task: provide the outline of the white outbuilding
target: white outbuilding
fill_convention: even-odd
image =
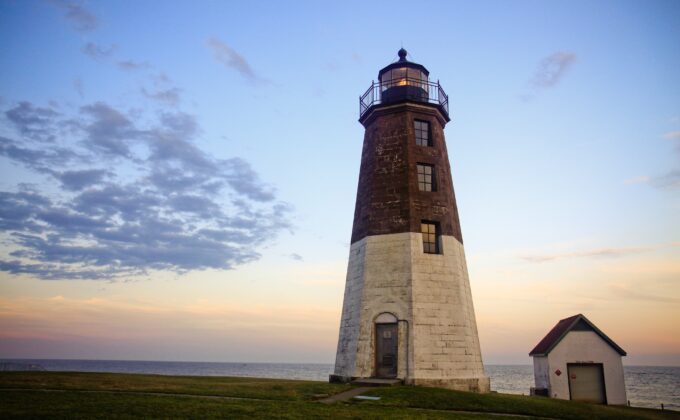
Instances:
[[[622,360],[622,356],[626,356],[626,352],[592,323],[582,313],[559,321],[528,355],[533,356],[535,384],[532,394],[549,396],[554,398],[617,405],[625,405],[627,401]]]

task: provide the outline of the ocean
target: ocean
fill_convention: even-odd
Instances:
[[[332,364],[258,363],[177,362],[143,361],[76,360],[32,359],[0,359],[0,370],[11,370],[26,369],[30,364],[35,368],[40,367],[48,371],[112,372],[121,373],[140,373],[170,375],[258,377],[326,381],[333,368]],[[680,410],[680,367],[646,366],[624,366],[624,372],[628,399],[633,407],[660,408],[663,403],[666,409]],[[486,370],[491,380],[491,390],[503,393],[528,395],[530,387],[534,386],[533,369],[532,365],[486,365]]]

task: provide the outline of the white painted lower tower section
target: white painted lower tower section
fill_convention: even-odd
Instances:
[[[441,236],[441,254],[428,254],[423,252],[422,234],[408,232],[393,234],[368,236],[351,245],[334,375],[335,380],[347,380],[376,376],[375,347],[375,322],[380,314],[389,313],[397,317],[398,333],[397,377],[407,384],[446,387],[453,389],[481,392],[489,392],[489,380],[484,372],[463,245],[454,236]]]

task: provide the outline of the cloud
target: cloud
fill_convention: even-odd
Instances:
[[[654,187],[665,190],[675,190],[680,188],[680,169],[673,169],[664,174],[648,177],[638,177],[641,181],[640,183],[646,183]],[[673,131],[665,133],[662,137],[665,139],[675,142],[674,148],[677,153],[680,153],[680,131]],[[635,180],[635,178],[629,181]]]
[[[81,78],[75,78],[73,81],[73,87],[81,98],[83,98],[84,94],[84,92],[83,83]]]
[[[26,101],[22,101],[12,108],[5,112],[6,117],[19,132],[23,136],[33,140],[48,141],[52,141],[55,135],[54,128],[54,124],[60,113],[49,107],[37,107]]]
[[[57,165],[65,165],[84,160],[84,157],[77,154],[69,149],[57,146],[28,148],[23,147],[13,140],[5,137],[0,137],[0,156],[4,156],[15,162],[19,163],[38,172],[47,173],[52,173],[50,167]]]
[[[81,49],[82,52],[89,57],[95,60],[101,60],[110,58],[113,55],[117,48],[115,44],[105,47],[91,42],[87,42]]]
[[[34,210],[49,203],[43,196],[33,191],[23,190],[15,193],[0,192],[0,228],[4,231],[8,231],[13,230],[25,232],[38,232],[41,226],[36,222],[32,220],[35,214]]]
[[[539,64],[530,82],[531,85],[537,88],[547,88],[552,87],[558,84],[576,60],[576,54],[569,52],[556,52],[549,56],[544,58]]]
[[[104,61],[113,58],[119,48],[115,43],[108,46],[104,46],[90,42],[88,42],[80,49],[84,54],[93,59],[99,61]],[[129,59],[115,61],[114,63],[117,68],[124,71],[136,71],[150,68],[151,66],[147,61],[136,61]]]
[[[61,0],[51,0],[51,3],[60,8],[64,13],[64,17],[71,22],[74,29],[81,32],[89,32],[95,30],[99,24],[97,17],[83,6],[81,2]]]
[[[680,131],[670,131],[672,132],[665,133],[663,136],[663,138],[670,140],[680,140]]]
[[[144,69],[150,67],[148,63],[146,62],[138,62],[131,60],[121,60],[116,63],[116,64],[119,68],[123,70],[132,71]]]
[[[142,93],[145,97],[161,102],[170,106],[177,106],[180,101],[180,95],[181,89],[174,87],[176,88],[171,88],[154,92],[149,92],[146,88],[142,88]]]
[[[331,72],[335,72],[343,68],[344,65],[349,61],[354,64],[362,64],[363,60],[362,56],[355,52],[352,52],[349,56],[349,60],[345,59],[347,58],[340,57],[340,61],[332,60],[327,61],[322,64],[321,68],[325,71]]]
[[[674,190],[680,188],[680,169],[673,169],[662,175],[650,176],[641,176],[625,180],[624,183],[628,185],[633,184],[640,184],[644,183],[663,190]],[[680,153],[680,131],[673,131],[665,133],[662,137],[665,139],[670,140],[675,142],[675,151]]]
[[[159,73],[152,75],[152,78],[157,84],[170,83],[171,81],[167,74],[163,72],[159,72]]]
[[[282,231],[291,229],[289,204],[278,200],[274,189],[262,181],[247,161],[237,157],[218,159],[206,154],[193,143],[202,132],[194,117],[181,111],[161,112],[155,117],[128,113],[103,102],[88,103],[69,115],[58,114],[50,108],[23,102],[9,110],[5,131],[15,134],[0,138],[0,155],[49,178],[57,188],[44,187],[48,193],[30,186],[18,185],[11,191],[0,191],[0,238],[6,245],[7,257],[0,257],[0,270],[17,275],[26,274],[45,279],[118,279],[147,274],[151,270],[164,270],[178,273],[207,269],[229,269],[259,258],[258,247],[272,240]]]
[[[628,179],[623,182],[627,185],[643,184],[647,184],[660,189],[669,190],[680,188],[680,170],[671,170],[665,174],[651,177],[649,176],[640,176]]]
[[[59,172],[54,174],[56,178],[60,180],[63,188],[67,190],[75,191],[79,191],[89,186],[101,184],[105,177],[112,175],[108,171],[100,169],[87,169],[85,170],[75,170]]]
[[[302,261],[305,259],[302,256],[296,253],[292,253],[288,256],[293,260],[298,261]]]
[[[626,286],[617,284],[610,284],[609,289],[611,293],[621,298],[638,301],[645,301],[667,303],[680,303],[680,299],[666,296],[659,296],[642,292],[638,290],[634,290]]]
[[[562,80],[568,71],[576,61],[576,54],[569,52],[558,51],[542,59],[539,63],[533,75],[528,82],[528,91],[520,96],[524,100],[530,100],[540,91],[554,87]]]
[[[255,72],[245,58],[225,43],[216,38],[212,37],[207,42],[208,46],[212,51],[215,59],[227,67],[236,71],[251,83],[262,83],[266,81],[260,78]]]
[[[663,189],[675,189],[680,188],[680,169],[676,169],[669,172],[663,175],[652,178],[649,182],[655,187]]]
[[[112,60],[118,50],[118,46],[114,44],[108,46],[104,46],[90,42],[89,42],[82,46],[81,51],[90,58],[97,61],[107,61],[111,59],[111,63],[115,65],[120,70],[129,72],[147,69],[152,67],[147,61],[135,61],[130,59],[116,60]]]
[[[225,179],[231,186],[235,190],[253,200],[263,202],[272,201],[275,197],[273,189],[265,185],[260,181],[258,176],[246,161],[240,158],[233,158],[223,162],[224,167],[229,175]]]
[[[323,70],[331,72],[335,72],[339,70],[342,67],[337,62],[333,61],[329,61],[329,62],[324,63],[323,67],[322,65]]]
[[[648,176],[638,176],[636,177],[635,177],[624,180],[624,184],[626,185],[645,184],[649,182],[651,178]]]
[[[45,280],[61,280],[66,279],[77,280],[110,279],[113,277],[111,273],[101,270],[90,269],[70,270],[57,264],[27,264],[17,260],[0,261],[0,270],[13,275],[30,275]]]
[[[85,106],[81,107],[81,113],[84,117],[77,122],[86,136],[83,141],[91,153],[107,155],[109,157],[116,157],[131,158],[130,144],[139,134],[135,129],[130,120],[123,114],[119,111],[102,102],[98,102]]]
[[[545,254],[523,255],[519,257],[522,260],[533,263],[540,263],[565,259],[586,258],[618,257],[648,252],[660,247],[641,247],[639,248],[602,248],[583,251],[565,253],[551,254]]]
[[[663,138],[676,142],[675,143],[674,148],[675,152],[680,153],[680,131],[674,131],[663,134]]]

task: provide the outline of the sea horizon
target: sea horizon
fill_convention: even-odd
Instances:
[[[104,362],[108,361],[115,362],[150,362],[173,363],[227,363],[266,364],[290,364],[297,365],[301,364],[314,365],[333,365],[335,362],[314,362],[292,361],[222,361],[200,360],[163,360],[141,359],[109,359],[105,358],[101,359],[89,358],[27,358],[5,357],[0,357],[0,362],[11,361],[41,360],[52,361],[97,361]],[[623,366],[634,367],[659,367],[680,368],[680,364],[676,365],[670,364],[642,364],[644,363],[629,364],[623,363]],[[532,366],[532,362],[524,363],[510,363],[484,362],[484,365],[499,366]]]

